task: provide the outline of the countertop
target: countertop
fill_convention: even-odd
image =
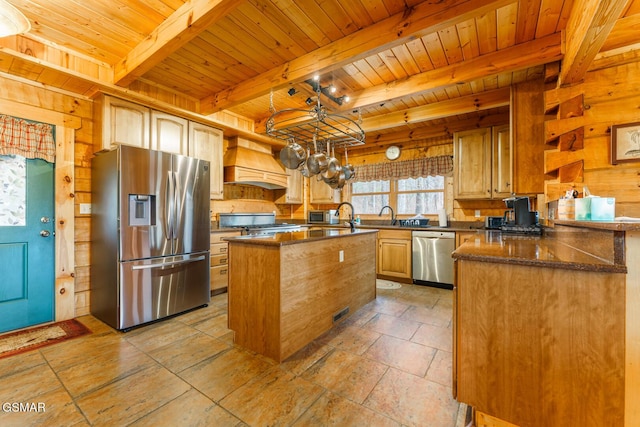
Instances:
[[[339,228],[315,227],[310,229],[301,231],[258,235],[251,235],[231,237],[224,239],[230,243],[237,243],[268,246],[279,246],[304,243],[314,241],[337,238],[376,233],[378,229],[357,229],[352,232],[349,228]]]
[[[483,223],[473,222],[461,222],[457,223],[453,223],[450,227],[431,226],[423,227],[401,227],[397,225],[393,226],[389,224],[372,224],[364,223],[356,226],[356,229],[361,230],[378,230],[382,229],[387,230],[432,231],[471,232],[483,230]],[[348,229],[350,226],[343,223],[337,224],[319,224],[297,223],[288,223],[294,225],[299,225],[302,227],[306,227],[340,229]],[[220,228],[216,225],[212,224],[211,231],[213,233],[232,231],[238,231],[238,228]],[[280,224],[287,222],[278,222]]]
[[[617,273],[626,273],[627,269],[625,265],[591,255],[563,241],[562,236],[535,236],[504,234],[498,231],[483,231],[470,238],[453,252],[452,257],[459,260],[468,260],[553,268],[587,271]]]

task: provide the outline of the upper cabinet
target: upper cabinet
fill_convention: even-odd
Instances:
[[[454,133],[454,198],[459,199],[494,199],[508,197],[512,191],[512,148],[509,125],[499,127],[476,129]]]
[[[286,171],[288,175],[287,182],[287,188],[284,190],[275,190],[276,194],[275,204],[304,204],[304,176],[297,170],[289,170]]]
[[[223,199],[223,132],[218,129],[195,122],[189,121],[189,135],[188,139],[189,145],[188,150],[189,156],[210,160],[210,172],[211,182],[210,189],[211,199],[219,200]]]
[[[94,101],[94,138],[96,151],[112,149],[119,145],[127,145],[145,148],[150,147],[150,109],[141,105],[104,95],[99,95]]]
[[[119,145],[129,145],[190,156],[210,161],[211,190],[211,199],[223,199],[223,132],[218,129],[166,113],[154,110],[144,106],[102,94],[94,100],[94,141],[95,151],[111,150]]]
[[[327,184],[317,176],[313,176],[309,178],[310,182],[310,203],[315,204],[329,204],[340,203],[340,190],[334,189]]]
[[[178,154],[188,154],[188,127],[189,121],[185,119],[162,112],[151,110],[151,149]]]

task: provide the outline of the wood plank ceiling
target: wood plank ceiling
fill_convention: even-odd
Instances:
[[[426,0],[194,0],[186,2],[182,0],[8,0],[28,17],[33,27],[25,36],[0,39],[0,72],[29,79],[88,96],[107,87],[135,93],[155,88],[165,100],[204,116],[225,110],[255,120],[255,132],[264,133],[265,122],[274,109],[309,108],[305,101],[318,95],[308,81],[318,73],[321,87],[336,86],[335,99],[347,94],[351,100],[338,104],[322,94],[320,100],[330,109],[360,122],[369,143],[382,144],[449,134],[458,128],[474,126],[508,114],[510,85],[542,76],[545,64],[563,60],[563,32],[575,21],[566,50],[572,62],[563,68],[562,78],[570,83],[601,62],[637,60],[637,29],[640,24],[640,0]],[[75,60],[64,60],[70,54]]]

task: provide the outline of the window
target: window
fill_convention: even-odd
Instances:
[[[444,208],[444,185],[445,181],[443,176],[428,176],[426,177],[360,182],[353,182],[351,190],[351,201],[356,212],[363,214],[378,214],[384,205],[390,205],[398,215],[437,214],[438,210]]]

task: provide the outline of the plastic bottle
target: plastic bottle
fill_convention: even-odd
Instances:
[[[360,225],[361,222],[360,215],[357,215],[356,218],[355,223],[359,225]]]

